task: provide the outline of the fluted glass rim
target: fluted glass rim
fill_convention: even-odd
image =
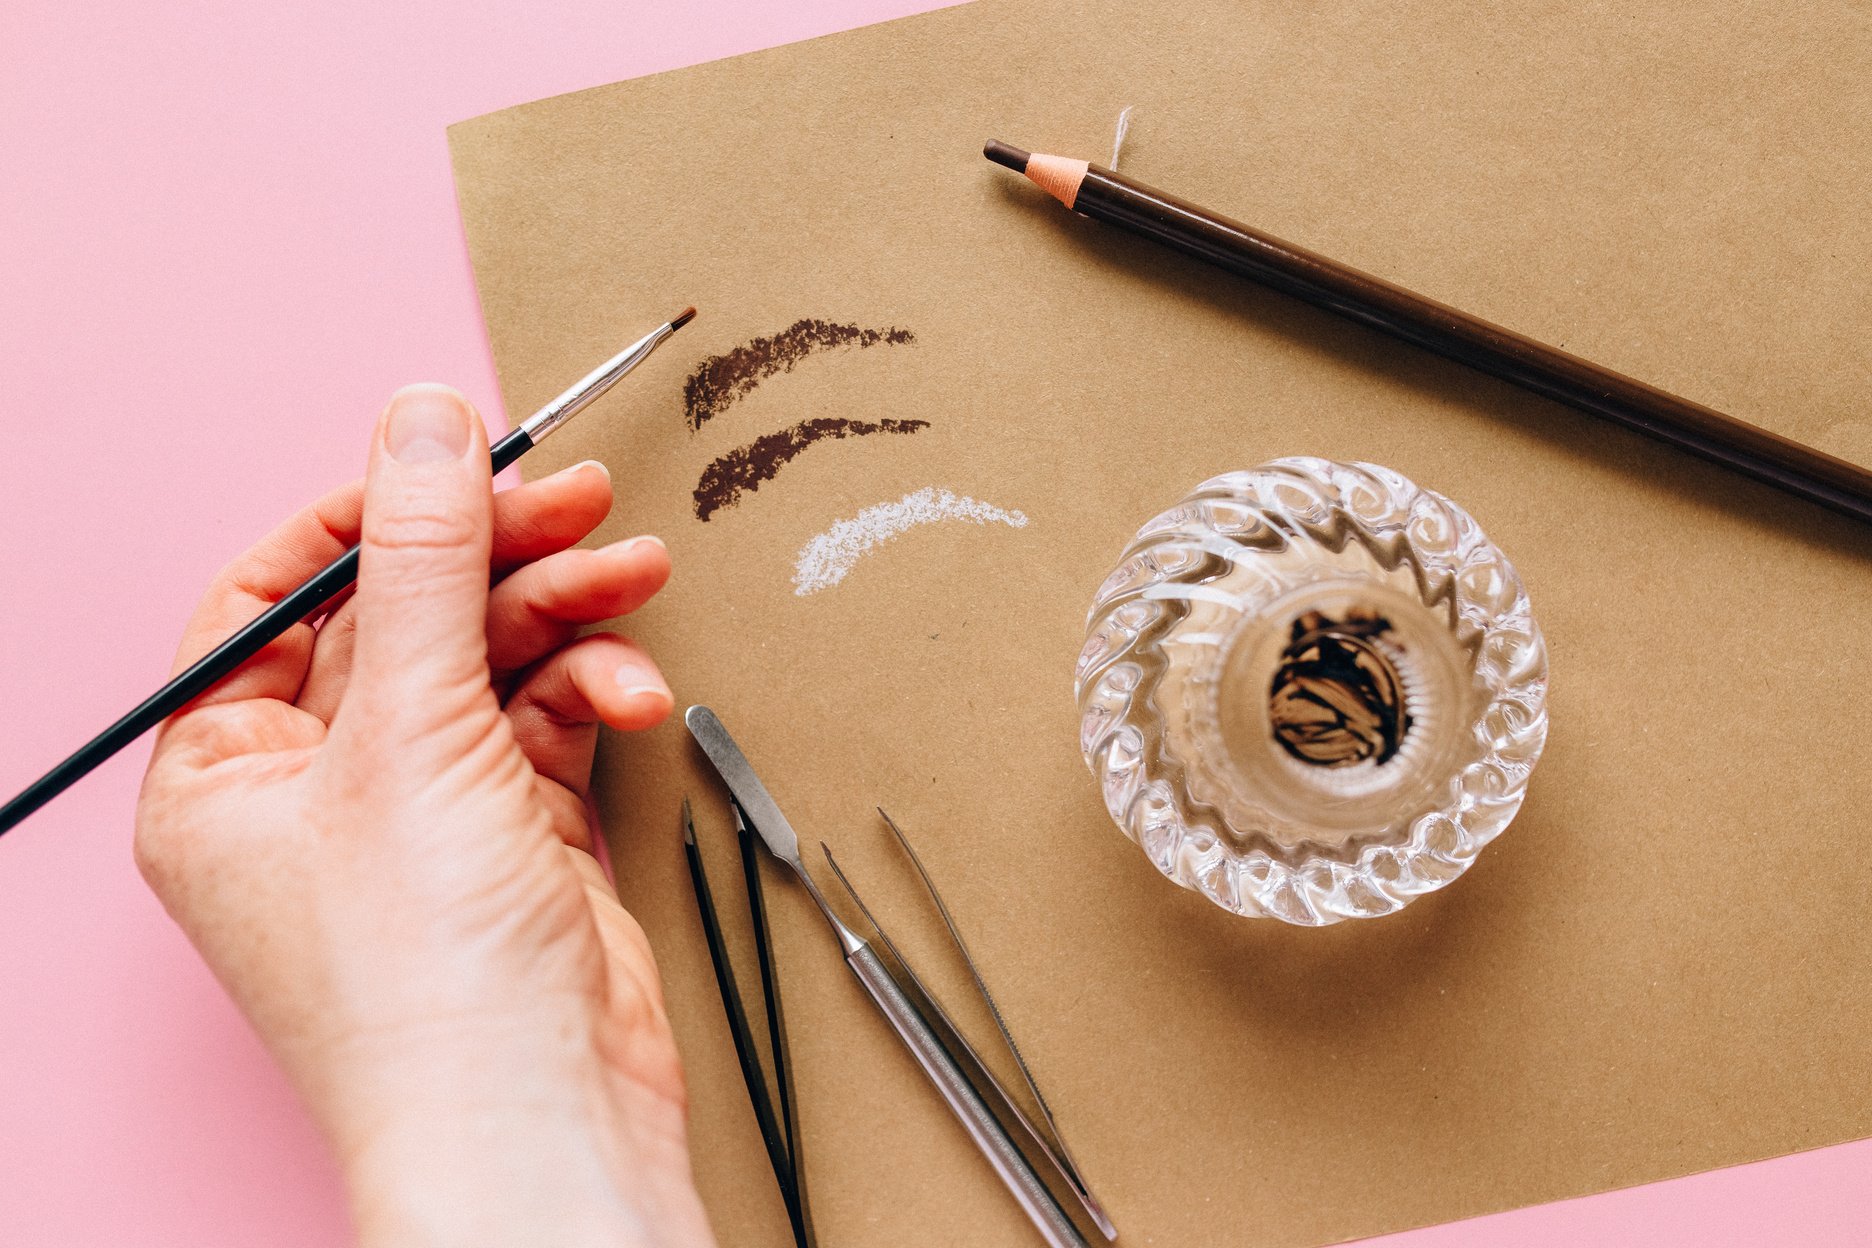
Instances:
[[[1311,927],[1389,913],[1459,877],[1517,814],[1546,737],[1547,654],[1525,587],[1507,558],[1462,507],[1387,467],[1310,457],[1287,457],[1206,480],[1183,500],[1142,526],[1095,597],[1087,618],[1087,641],[1074,671],[1082,751],[1113,819],[1167,877],[1232,911]],[[1456,627],[1477,630],[1475,678],[1488,694],[1471,726],[1480,753],[1452,776],[1442,801],[1413,820],[1405,843],[1356,845],[1350,858],[1325,852],[1298,855],[1254,843],[1253,829],[1218,830],[1212,818],[1195,813],[1159,774],[1161,742],[1136,729],[1134,717],[1149,695],[1141,666],[1125,661],[1148,627],[1153,552],[1180,538],[1241,559],[1254,559],[1274,536],[1294,542],[1356,541],[1415,561],[1425,602],[1453,602]]]

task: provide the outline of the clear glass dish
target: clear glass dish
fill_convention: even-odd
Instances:
[[[1076,673],[1082,749],[1113,818],[1166,876],[1236,913],[1312,926],[1387,914],[1457,878],[1516,815],[1546,736],[1547,653],[1520,578],[1462,508],[1384,467],[1296,456],[1212,479],[1141,528],[1095,596]]]

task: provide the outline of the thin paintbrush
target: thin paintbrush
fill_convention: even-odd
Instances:
[[[1491,323],[1192,204],[1088,161],[1032,153],[991,140],[983,150],[988,159],[1022,174],[1076,212],[1133,232],[1544,396],[1617,423],[1857,519],[1872,523],[1872,473],[1858,466]]]
[[[283,633],[320,609],[356,581],[359,547],[353,547],[249,623],[0,808],[0,833],[5,833],[136,738],[213,686]],[[695,315],[693,306],[621,351],[534,414],[491,447],[492,468],[498,474],[609,390]]]

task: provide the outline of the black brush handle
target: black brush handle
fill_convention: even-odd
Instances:
[[[11,829],[113,755],[220,681],[296,624],[302,622],[356,582],[360,548],[354,546],[265,611],[22,791],[0,808],[0,835]],[[534,444],[524,431],[515,429],[491,449],[491,464],[496,473],[510,466]]]

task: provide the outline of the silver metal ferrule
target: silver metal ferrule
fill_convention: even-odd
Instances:
[[[520,427],[537,446],[563,424],[597,400],[652,354],[657,347],[675,332],[671,324],[664,323],[602,364],[524,421]]]

